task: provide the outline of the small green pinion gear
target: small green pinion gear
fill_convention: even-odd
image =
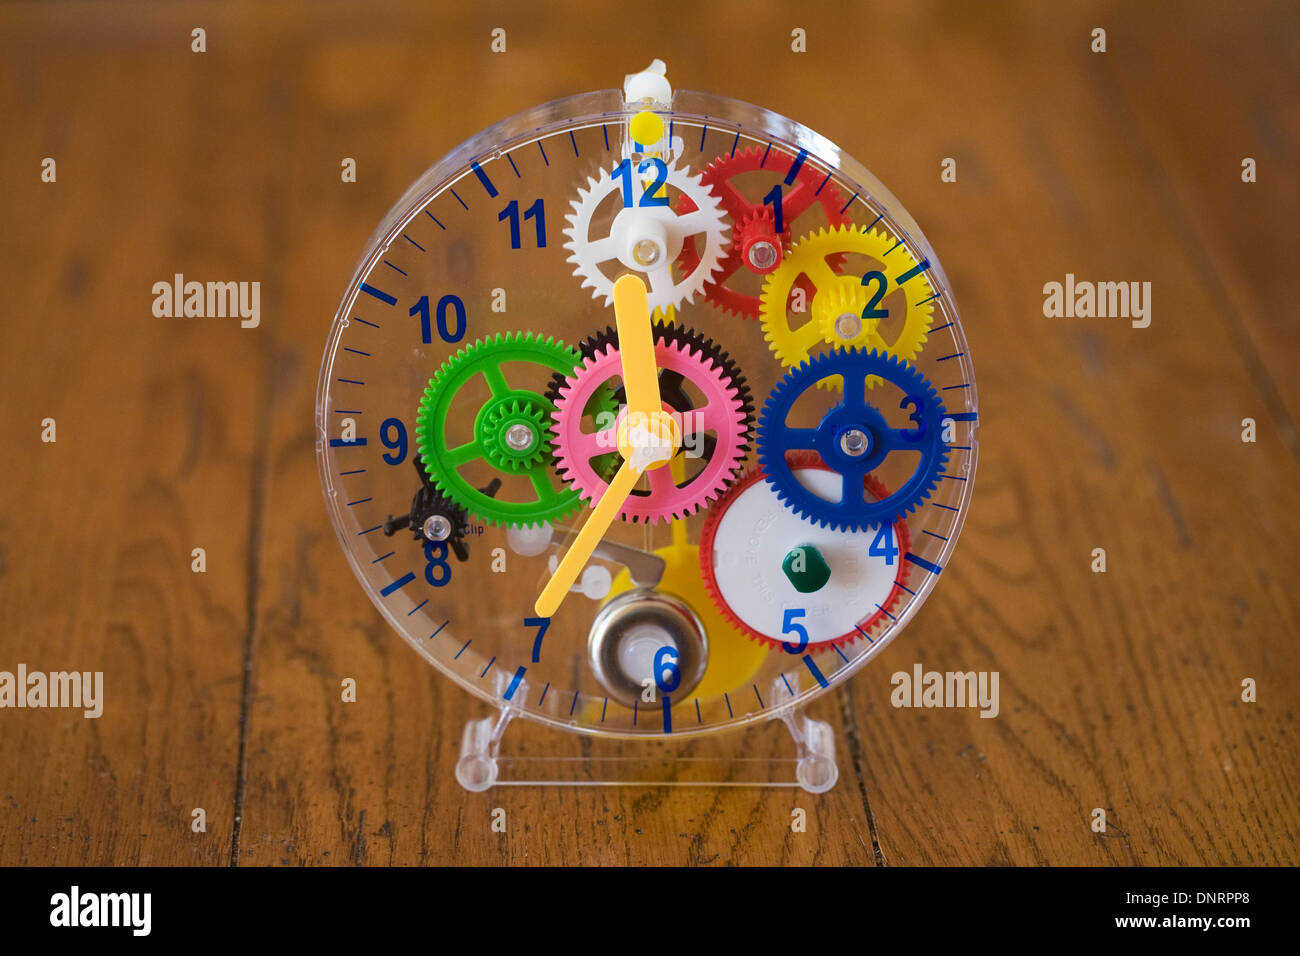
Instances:
[[[582,502],[576,490],[565,486],[552,470],[551,417],[555,407],[551,398],[528,389],[511,387],[502,366],[528,362],[539,367],[539,380],[551,373],[572,374],[582,361],[578,350],[552,338],[525,332],[509,332],[480,339],[451,356],[433,375],[423,393],[416,419],[416,441],[419,454],[432,483],[445,495],[479,519],[495,525],[518,526],[560,521],[578,511]],[[473,424],[473,438],[452,448],[447,444],[448,422],[458,393],[479,375],[485,380],[491,397],[478,408]],[[495,498],[477,487],[475,481],[462,475],[460,470],[473,463],[484,463],[501,476],[518,476],[529,479],[531,498],[520,481],[501,489]]]

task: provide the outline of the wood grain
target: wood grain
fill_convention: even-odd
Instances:
[[[1297,135],[1296,12],[1292,4],[1140,4],[711,4],[691,6],[691,30],[651,20],[634,40],[595,3],[514,6],[178,4],[134,10],[96,2],[0,8],[7,225],[0,237],[11,314],[0,330],[7,401],[0,437],[11,450],[0,514],[0,668],[104,670],[107,706],[98,721],[65,711],[0,711],[0,864],[1296,864],[1300,604],[1293,588],[1300,557],[1298,338],[1290,328]],[[565,93],[604,85],[655,54],[670,60],[679,84],[764,104],[830,135],[900,195],[940,252],[962,309],[982,392],[981,475],[960,550],[921,616],[872,668],[813,708],[836,729],[843,777],[834,791],[513,789],[466,795],[451,777],[462,725],[482,707],[413,657],[355,588],[318,496],[311,421],[314,382],[330,317],[364,240],[393,199],[433,160],[491,120]],[[149,287],[174,273],[262,280],[263,325],[154,319]],[[1067,274],[1153,283],[1153,324],[1042,318],[1042,286]],[[935,670],[997,670],[1002,713],[890,707],[890,675],[918,663]],[[571,744],[540,727],[512,728],[531,754]],[[59,183],[39,182],[41,157],[58,157]],[[788,52],[792,27],[808,30],[809,55]],[[359,183],[339,183],[341,157],[358,159]],[[189,53],[191,27],[207,28],[209,53]],[[506,27],[510,52],[491,55],[488,33]],[[1108,53],[1088,52],[1092,27],[1108,29]],[[1241,157],[1258,159],[1259,183],[1240,182]],[[190,548],[207,548],[208,573],[190,573]],[[39,443],[39,422],[56,417],[59,442]],[[939,182],[941,158],[957,158],[958,183]],[[342,678],[358,680],[358,704],[340,702]],[[792,807],[808,810],[808,832],[791,833]],[[1242,418],[1258,421],[1259,442],[1241,443]],[[1244,677],[1258,681],[1258,703],[1240,702]],[[207,833],[190,830],[192,808],[207,809]],[[507,833],[489,829],[492,808],[507,810]],[[1095,547],[1107,549],[1107,573],[1090,572]],[[1109,816],[1104,835],[1088,826],[1096,806]]]

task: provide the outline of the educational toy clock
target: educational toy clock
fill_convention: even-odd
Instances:
[[[939,261],[911,217],[879,182],[826,138],[780,115],[726,98],[672,89],[659,60],[615,89],[562,99],[491,126],[445,156],[407,191],[373,234],[333,322],[320,373],[316,413],[320,475],[333,525],[362,588],[392,627],[431,664],[495,707],[580,734],[664,738],[705,734],[783,715],[852,675],[904,629],[943,576],[967,512],[976,465],[977,399],[973,369],[957,310]]]

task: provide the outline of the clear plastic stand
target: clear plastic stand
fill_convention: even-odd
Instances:
[[[798,787],[813,793],[822,793],[834,786],[838,778],[833,729],[824,721],[809,717],[800,707],[785,711],[780,719],[789,733],[781,734],[772,720],[756,726],[743,737],[740,733],[721,734],[681,740],[657,738],[643,741],[574,735],[576,754],[537,756],[501,753],[507,729],[519,711],[503,699],[494,715],[469,721],[464,729],[456,773],[457,780],[467,791],[482,792],[497,786],[617,786]],[[779,677],[771,689],[774,700],[794,696]],[[764,756],[739,755],[743,741],[760,751],[769,745],[774,753]],[[779,754],[793,740],[793,754]]]

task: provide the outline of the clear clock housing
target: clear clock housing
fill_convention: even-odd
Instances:
[[[362,589],[395,631],[434,668],[489,704],[566,731],[625,738],[687,738],[786,716],[859,670],[909,625],[949,564],[970,502],[976,468],[978,405],[973,368],[953,296],[936,253],[901,204],[873,175],[828,139],[785,117],[746,103],[685,90],[653,108],[666,130],[658,151],[633,141],[628,124],[644,110],[611,89],[558,100],[490,126],[440,159],[399,198],[367,243],[333,321],[320,370],[315,417],[320,477],[331,522]],[[571,490],[547,446],[547,474],[517,472],[485,458],[460,478],[463,518],[450,541],[438,520],[398,528],[429,473],[420,442],[439,440],[452,455],[500,424],[493,440],[510,441],[508,424],[482,418],[501,388],[555,399],[556,368],[503,353],[494,373],[465,370],[439,435],[421,437],[421,403],[439,371],[501,335],[553,339],[577,353],[614,322],[613,311],[574,270],[573,206],[627,159],[639,166],[659,155],[684,177],[715,169],[712,193],[747,203],[760,220],[801,182],[821,190],[783,229],[779,252],[761,246],[762,224],[724,209],[719,224],[728,251],[747,241],[753,253],[726,281],[734,302],[764,302],[769,314],[737,314],[710,298],[708,285],[658,314],[676,327],[711,340],[751,394],[746,451],[723,487],[690,516],[614,523],[600,552],[540,635],[532,604],[592,503],[584,497],[554,521],[478,514],[469,499],[494,512],[548,484],[555,498]],[[904,323],[922,309],[927,317],[915,353],[895,356],[938,396],[943,462],[932,488],[901,516],[834,530],[787,506],[761,466],[763,409],[794,369],[826,352],[849,352],[863,328],[854,315],[876,316],[872,341],[917,340]],[[801,244],[827,232],[857,233],[820,260],[840,280],[780,279],[748,267],[777,254],[792,263]],[[913,435],[917,400],[906,388],[870,375],[864,391],[883,433]],[[815,426],[845,395],[823,381],[792,402],[790,435]],[[886,454],[863,501],[906,487],[921,455]],[[583,241],[612,232],[626,200],[617,191],[582,211]],[[786,476],[816,488],[837,484],[804,450]],[[769,633],[799,600],[821,612],[797,615],[814,639],[801,647],[797,630]],[[843,594],[818,604],[818,591],[782,591],[788,583],[811,589],[824,566]],[[842,343],[818,337],[798,323],[841,319]],[[685,215],[693,205],[670,180],[661,187],[675,215]],[[840,635],[844,605],[879,597]],[[836,285],[845,303],[813,302],[819,318],[798,310]],[[814,570],[782,568],[808,541]],[[657,169],[652,164],[628,176],[643,197]],[[784,358],[765,330],[786,321]],[[857,246],[868,232],[894,248]],[[534,439],[554,443],[549,415]],[[674,249],[672,276],[681,279],[686,260]],[[691,239],[696,257],[707,255],[706,238]],[[598,267],[610,277],[622,268],[616,260]],[[836,440],[856,450],[851,428]],[[528,445],[527,427],[512,434]]]

